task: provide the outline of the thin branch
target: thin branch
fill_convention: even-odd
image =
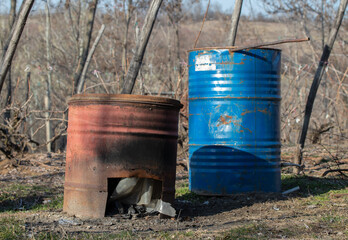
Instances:
[[[95,40],[90,51],[88,52],[88,56],[82,72],[81,77],[79,80],[79,81],[77,89],[77,93],[81,93],[82,91],[85,80],[85,78],[90,62],[91,59],[101,38],[103,33],[105,29],[105,27],[104,23],[101,27]]]
[[[209,8],[210,4],[210,0],[209,1],[207,7],[202,23],[201,28],[197,37],[195,41],[194,48],[196,48],[197,43],[202,31],[205,21]]]
[[[347,175],[342,172],[347,171],[348,171],[348,169],[332,169],[325,171],[322,175],[322,177],[324,177],[329,173],[335,172],[339,172],[341,174],[346,177],[348,177]]]
[[[227,47],[223,47],[224,49],[228,47],[230,52],[234,52],[248,49],[255,48],[260,48],[269,46],[282,44],[286,43],[290,43],[310,41],[310,38],[306,37],[308,38],[298,39],[287,39],[270,42],[260,43],[254,44],[238,47],[232,47],[234,46]],[[208,48],[203,48],[208,50],[211,49],[216,49],[216,47],[206,47]],[[195,48],[194,50],[199,50],[199,48]]]

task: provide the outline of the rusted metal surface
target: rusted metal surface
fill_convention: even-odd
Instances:
[[[190,163],[189,174],[190,190],[196,193],[206,195],[226,195],[243,192],[280,192],[280,102],[281,98],[280,91],[280,72],[281,54],[280,50],[261,48],[235,52],[235,48],[227,48],[206,48],[195,50],[189,52],[189,147]]]
[[[165,98],[147,96],[123,95],[87,94],[73,96],[69,102],[69,120],[68,131],[64,196],[64,212],[81,217],[95,217],[99,218],[104,216],[108,194],[108,179],[129,177],[150,178],[162,181],[162,201],[173,203],[175,191],[175,180],[178,122],[178,116],[179,110],[182,106],[179,101]]]

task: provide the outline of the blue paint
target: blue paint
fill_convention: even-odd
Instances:
[[[254,49],[230,53],[228,49],[220,49],[206,50],[196,50],[189,53],[189,151],[190,163],[189,176],[190,190],[198,194],[211,195],[224,195],[245,192],[279,192],[281,183],[280,176],[280,75],[281,51],[274,49]]]

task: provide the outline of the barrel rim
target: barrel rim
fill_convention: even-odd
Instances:
[[[139,95],[127,94],[78,94],[74,95],[67,101],[69,105],[88,103],[86,104],[106,104],[122,102],[123,103],[148,104],[153,104],[155,105],[171,107],[180,109],[184,106],[179,101],[174,99],[154,96]]]
[[[238,46],[226,46],[224,47],[208,47],[196,48],[187,50],[188,53],[196,51],[208,50],[223,49],[228,50],[236,48],[238,48]],[[243,50],[239,50],[242,51],[254,49],[270,50],[279,51],[281,52],[283,50],[276,48],[260,47],[256,47],[258,48],[247,48]]]

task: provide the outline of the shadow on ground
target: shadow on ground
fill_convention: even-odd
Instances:
[[[316,196],[328,193],[333,190],[340,190],[348,188],[348,179],[327,178],[323,178],[304,176],[282,176],[282,191],[284,191],[299,186],[300,190],[287,195],[283,195],[280,193],[255,193],[237,194],[229,196],[219,197],[214,197],[200,196],[188,191],[176,199],[175,204],[175,208],[179,211],[181,216],[184,217],[206,216],[215,215],[219,213],[226,212],[236,209],[251,206],[258,203],[271,202],[286,200],[290,198],[304,198],[312,196]]]

